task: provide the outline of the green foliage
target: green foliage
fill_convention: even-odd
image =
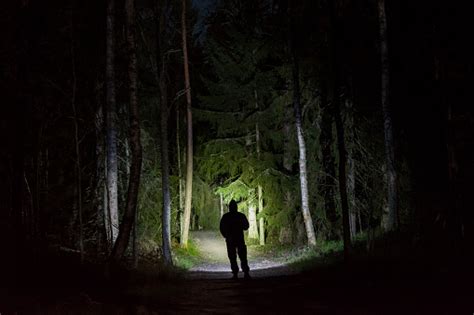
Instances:
[[[185,249],[178,245],[173,247],[173,260],[175,265],[180,268],[187,269],[191,268],[202,261],[202,257],[200,253],[198,248],[191,238],[188,242],[188,247]]]

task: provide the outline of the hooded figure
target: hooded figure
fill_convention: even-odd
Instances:
[[[229,204],[229,211],[222,216],[220,223],[220,231],[226,241],[227,251],[230,262],[233,275],[232,279],[237,279],[239,268],[237,262],[237,253],[241,263],[241,268],[244,273],[244,279],[250,279],[249,268],[247,260],[247,251],[243,231],[249,229],[249,223],[245,215],[237,211],[237,204],[233,199]]]

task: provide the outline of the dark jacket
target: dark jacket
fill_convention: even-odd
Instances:
[[[244,244],[244,236],[243,231],[249,229],[249,222],[244,214],[236,211],[232,211],[224,214],[221,219],[220,224],[220,231],[221,233],[228,243],[240,244]]]

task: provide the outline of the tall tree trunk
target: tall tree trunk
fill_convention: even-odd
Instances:
[[[177,221],[179,225],[180,240],[183,236],[184,216],[183,212],[184,200],[184,192],[183,194],[184,186],[184,182],[182,176],[182,167],[180,139],[180,117],[179,106],[177,106],[176,116],[176,141],[177,153],[178,175],[178,199],[179,205]]]
[[[260,245],[265,245],[265,240],[264,219],[262,215],[263,209],[263,195],[262,186],[259,184],[257,188],[257,193],[258,203],[257,212],[260,217],[259,220],[259,241]],[[260,152],[261,150],[259,125],[258,120],[255,125],[256,139],[256,147],[257,159],[260,160]],[[258,95],[257,90],[255,87],[254,89],[255,107],[257,111],[259,110]]]
[[[331,17],[331,24],[333,31],[329,44],[331,63],[333,78],[332,98],[337,137],[337,143],[339,159],[338,167],[339,193],[340,193],[343,227],[344,255],[345,259],[348,259],[351,252],[351,241],[349,215],[349,210],[347,194],[347,182],[346,169],[347,159],[345,143],[344,126],[342,119],[340,93],[340,69],[339,65],[342,61],[340,58],[340,49],[339,44],[340,32],[337,18],[338,14],[337,9],[337,4],[334,0],[330,15]]]
[[[168,100],[166,78],[166,71],[167,71],[165,59],[166,28],[166,4],[161,11],[159,22],[157,26],[157,51],[158,63],[157,74],[160,93],[160,109],[161,117],[160,121],[161,131],[161,155],[162,177],[162,195],[163,199],[162,220],[162,244],[163,256],[166,263],[170,265],[172,264],[171,248],[171,206],[170,191],[169,168],[168,135],[168,117],[169,119]]]
[[[108,240],[112,247],[118,235],[118,227],[119,223],[118,216],[118,173],[117,150],[116,104],[115,73],[115,0],[108,0],[107,5],[106,32],[106,69],[105,73],[106,87],[106,122],[107,134],[106,138],[107,148],[107,179],[108,201],[108,214],[106,217],[106,229],[110,230],[106,233],[112,237]]]
[[[139,110],[137,99],[137,63],[135,41],[135,17],[134,0],[126,0],[125,4],[126,14],[127,43],[129,60],[128,67],[130,102],[129,106],[130,124],[129,141],[131,148],[131,161],[130,174],[127,194],[126,205],[119,231],[119,234],[111,255],[114,261],[120,260],[123,256],[128,245],[132,228],[134,224],[135,218],[140,181],[142,158],[142,151],[140,139]]]
[[[256,214],[256,208],[255,204],[252,200],[248,208],[248,215],[249,227],[248,238],[254,240],[258,240],[259,236],[258,235],[258,228]],[[251,195],[254,196],[253,192]],[[250,198],[253,199],[253,198],[254,197]]]
[[[336,210],[335,193],[336,182],[335,159],[333,149],[333,102],[328,102],[327,93],[329,89],[326,86],[321,89],[321,123],[319,140],[321,148],[322,160],[322,167],[324,172],[322,184],[320,189],[324,198],[324,205],[326,217],[330,224],[330,239],[334,239],[340,237],[340,228],[338,225],[338,214]]]
[[[351,90],[349,87],[348,89],[345,101],[346,116],[347,128],[347,137],[348,142],[347,149],[347,161],[348,165],[347,184],[347,190],[350,214],[349,215],[350,230],[351,240],[354,241],[357,231],[357,212],[356,205],[355,182],[355,175],[354,152],[354,145],[355,141],[354,128],[354,116],[352,102],[352,95]]]
[[[286,106],[285,110],[286,118],[284,119],[283,132],[284,141],[283,144],[283,167],[287,175],[290,175],[292,172],[292,158],[291,141],[292,137],[290,116],[292,118],[291,108]],[[291,190],[289,185],[285,185],[284,198],[284,204],[287,209],[294,209],[293,200],[294,198]],[[288,229],[288,228],[293,231],[299,230],[302,227],[298,225],[297,221],[294,221],[296,230],[289,226],[285,227],[281,227],[279,233],[281,234],[283,230]],[[296,232],[295,235],[299,235]]]
[[[107,227],[106,219],[107,211],[107,189],[105,179],[105,170],[106,164],[104,152],[105,147],[103,107],[101,103],[100,83],[96,81],[96,91],[98,91],[96,95],[96,102],[97,106],[95,116],[95,154],[96,161],[94,192],[94,204],[97,210],[96,219],[96,232],[97,230],[96,239],[97,251],[99,252],[104,250],[102,242],[102,231],[106,231],[106,240],[111,239],[111,236],[107,234],[111,231]]]
[[[292,18],[290,18],[290,46],[293,62],[292,73],[293,71],[293,100],[296,131],[299,150],[299,171],[301,194],[302,211],[309,245],[314,247],[316,244],[316,239],[309,204],[307,178],[306,155],[306,149],[302,126],[302,119],[300,102],[299,69],[298,60],[296,50],[296,45],[294,37],[294,30]]]
[[[76,184],[77,198],[76,198],[79,222],[79,240],[80,258],[82,264],[84,261],[84,247],[83,224],[82,197],[82,173],[80,155],[79,130],[78,120],[76,108],[76,97],[77,83],[76,76],[75,55],[74,44],[73,29],[72,16],[71,17],[71,23],[70,27],[71,39],[70,50],[71,54],[72,76],[72,92],[71,105],[73,114],[74,126],[75,161],[76,179]]]
[[[259,216],[260,214],[259,223],[259,229],[260,245],[265,245],[265,222],[263,216],[262,218],[263,206],[263,195],[262,186],[258,185],[258,211]]]
[[[387,231],[392,231],[397,229],[398,225],[398,195],[396,183],[397,181],[397,175],[395,162],[394,141],[392,119],[390,104],[390,98],[389,94],[390,90],[389,73],[389,59],[388,50],[387,27],[386,11],[385,0],[378,0],[377,4],[378,6],[379,28],[381,63],[381,99],[384,123],[385,148],[387,180],[387,192],[388,216],[383,228]]]
[[[341,110],[339,103],[339,99],[336,95],[334,99],[335,105],[334,111],[335,113],[335,117],[337,136],[338,143],[339,161],[339,170],[338,174],[339,184],[339,189],[341,200],[341,205],[343,224],[344,255],[346,259],[349,257],[351,250],[351,236],[350,232],[349,211],[348,201],[347,194],[347,186],[346,167],[347,161],[345,145],[344,134],[344,127],[342,119]],[[337,91],[337,88],[334,89]]]
[[[181,17],[182,29],[182,45],[184,61],[184,66],[185,86],[187,106],[186,105],[187,121],[187,146],[186,169],[185,201],[183,234],[181,240],[181,246],[185,248],[187,247],[189,233],[189,229],[191,216],[192,196],[193,172],[193,137],[192,120],[191,97],[191,93],[188,58],[187,47],[186,17],[186,0],[182,0],[182,13]]]
[[[248,207],[248,217],[249,225],[248,234],[248,238],[252,240],[252,242],[257,241],[259,237],[258,234],[258,224],[256,215],[257,211],[256,206],[254,200],[255,192],[249,189],[248,198],[249,202]],[[246,135],[245,142],[247,154],[249,158],[253,155],[252,134],[248,127],[246,130]]]

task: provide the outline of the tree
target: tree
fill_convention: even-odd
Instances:
[[[75,156],[76,194],[77,209],[78,213],[79,223],[79,239],[80,255],[81,263],[85,262],[84,261],[84,236],[83,227],[82,190],[82,170],[80,154],[79,125],[76,104],[77,83],[76,70],[76,65],[74,43],[73,23],[72,10],[71,12],[71,23],[70,28],[71,42],[70,46],[72,70],[72,92],[71,105],[73,114],[74,126],[74,134]]]
[[[324,206],[326,218],[329,222],[329,238],[334,239],[340,235],[340,226],[338,223],[338,216],[335,199],[336,179],[335,161],[333,149],[334,142],[333,135],[333,123],[334,115],[333,111],[334,101],[331,94],[330,102],[328,99],[328,85],[325,80],[322,84],[320,96],[321,101],[320,102],[321,118],[319,140],[321,148],[321,162],[323,170],[321,184],[319,187],[324,199]]]
[[[156,70],[160,93],[160,108],[161,146],[162,190],[163,201],[162,220],[162,246],[163,256],[167,264],[172,264],[171,247],[171,207],[170,192],[168,138],[168,122],[169,114],[167,88],[166,78],[167,68],[165,59],[166,47],[166,11],[167,7],[165,4],[161,10],[157,25],[157,65],[158,65]]]
[[[306,159],[306,146],[302,126],[302,118],[300,101],[299,70],[298,60],[296,51],[295,34],[293,17],[290,16],[290,33],[289,38],[292,61],[293,87],[293,101],[296,131],[299,151],[299,171],[301,195],[301,206],[309,246],[316,246],[316,238],[313,223],[309,206]]]
[[[182,42],[185,84],[186,102],[187,138],[186,171],[185,196],[184,219],[183,233],[181,239],[181,246],[185,248],[187,247],[191,215],[192,198],[193,168],[193,129],[192,125],[191,92],[188,57],[187,46],[186,17],[186,0],[182,0],[182,13],[181,17],[182,29]]]
[[[123,256],[128,245],[132,228],[136,217],[138,192],[140,183],[142,156],[142,150],[140,138],[139,109],[137,99],[137,64],[135,34],[135,13],[134,0],[126,0],[125,4],[126,16],[126,28],[128,55],[129,99],[129,110],[130,120],[129,141],[131,148],[131,159],[130,172],[125,210],[124,211],[122,221],[120,225],[118,237],[112,252],[111,257],[114,261],[119,261]]]
[[[390,79],[388,47],[386,9],[385,0],[378,0],[377,4],[379,23],[380,49],[381,65],[381,100],[384,124],[384,135],[386,166],[387,190],[388,215],[383,227],[387,231],[394,231],[398,226],[398,203],[397,180],[397,174],[395,162],[395,149],[392,120],[392,116],[390,106]]]
[[[330,37],[329,49],[333,51],[329,54],[332,61],[333,83],[333,95],[332,99],[333,103],[334,118],[336,127],[338,153],[339,157],[338,170],[339,189],[341,204],[343,227],[344,257],[347,259],[351,251],[351,237],[350,232],[349,209],[347,194],[347,178],[346,173],[347,155],[345,143],[344,126],[342,119],[342,115],[340,91],[340,70],[339,63],[341,62],[340,57],[340,51],[339,42],[340,35],[339,24],[337,20],[338,14],[336,1],[334,1],[332,5],[330,14],[332,30],[332,37]]]
[[[107,192],[108,208],[104,219],[105,223],[108,241],[112,247],[116,240],[118,233],[118,227],[119,223],[118,216],[118,185],[117,140],[116,113],[115,71],[115,0],[108,0],[107,4],[106,31],[106,68],[105,72],[106,90],[106,134],[107,156],[107,170],[106,174],[107,182]]]

